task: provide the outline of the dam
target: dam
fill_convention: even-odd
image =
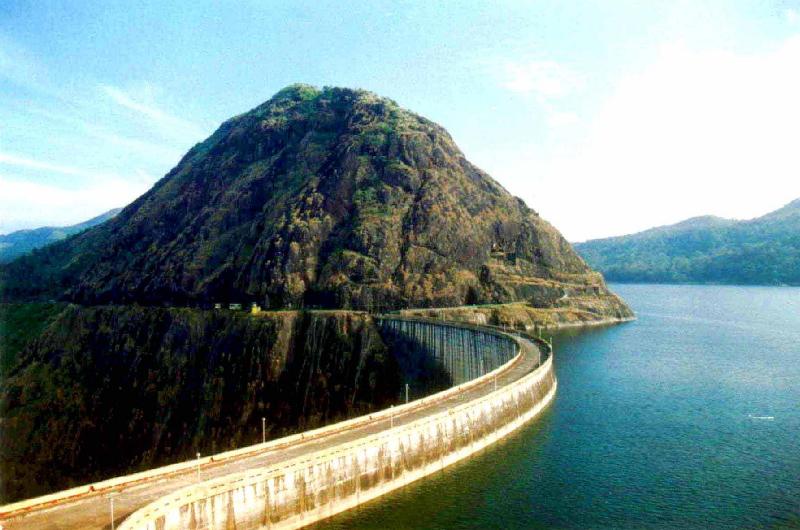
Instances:
[[[427,353],[448,374],[454,385],[444,391],[372,414],[273,441],[65,491],[0,507],[0,523],[6,529],[117,528],[128,530],[299,528],[344,511],[437,471],[488,446],[535,417],[550,402],[556,390],[551,347],[542,341],[519,337],[487,327],[387,315],[374,318],[385,336],[399,338]]]

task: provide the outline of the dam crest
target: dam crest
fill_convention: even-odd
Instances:
[[[453,386],[432,395],[374,413],[272,441],[103,482],[1,507],[0,519],[7,528],[52,528],[34,521],[60,522],[58,528],[109,528],[106,507],[116,502],[116,527],[120,530],[204,530],[291,529],[304,527],[371,500],[442,469],[477,452],[504,437],[538,415],[552,399],[557,388],[551,346],[540,339],[519,337],[490,327],[441,321],[432,319],[386,315],[374,317],[380,331],[390,342],[421,351],[446,373]],[[90,509],[99,512],[89,527],[80,514]]]

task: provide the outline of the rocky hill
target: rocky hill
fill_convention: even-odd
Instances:
[[[261,416],[266,418],[270,438],[396,403],[401,381],[427,392],[450,383],[433,372],[429,381],[417,377],[424,360],[404,356],[382,339],[368,314],[343,310],[459,307],[447,313],[454,318],[527,328],[605,322],[628,318],[633,315],[552,226],[467,160],[443,128],[367,91],[297,85],[283,90],[261,106],[225,122],[210,138],[192,148],[171,172],[112,219],[0,267],[0,353],[0,502],[184,459],[198,451],[204,454],[259,441]],[[275,309],[258,315],[207,309],[214,304],[235,302]],[[285,311],[298,308],[333,308],[337,311]]]
[[[101,223],[115,216],[122,209],[113,209],[81,223],[64,227],[45,227],[15,231],[4,235],[0,235],[0,263],[6,263],[33,250],[63,239],[69,236]]]
[[[256,302],[267,308],[312,307],[358,308],[370,310],[526,301],[537,307],[550,307],[569,290],[606,298],[612,312],[625,312],[624,304],[607,292],[603,283],[553,227],[466,159],[443,127],[399,107],[394,102],[365,91],[297,85],[286,88],[265,103],[224,123],[212,136],[189,151],[177,166],[151,189],[108,222],[22,258],[1,270],[5,300],[59,299],[86,304],[202,305],[217,302]]]
[[[775,211],[751,220],[739,221],[710,216],[693,218],[674,225],[665,226],[626,236],[595,240],[576,244],[576,248],[592,266],[597,268],[610,280],[623,282],[704,283],[773,285],[800,285],[800,198]]]

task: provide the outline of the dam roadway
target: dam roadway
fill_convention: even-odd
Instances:
[[[545,359],[539,347],[527,338],[513,337],[519,347],[519,354],[507,363],[475,380],[396,408],[396,412],[386,410],[323,428],[235,451],[201,459],[199,467],[192,462],[180,465],[181,469],[170,466],[85,487],[53,495],[0,507],[0,524],[3,530],[29,529],[34,530],[94,529],[111,529],[110,505],[112,496],[116,526],[134,512],[155,501],[181,490],[212,480],[258,468],[268,468],[296,459],[347,444],[442,413],[452,412],[454,408],[485,398],[531,374]]]

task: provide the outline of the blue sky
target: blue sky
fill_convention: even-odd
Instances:
[[[258,105],[284,86],[297,82],[365,88],[389,97],[446,127],[470,160],[480,166],[574,240],[621,234],[706,213],[741,218],[762,214],[800,196],[800,1],[584,2],[162,2],[8,2],[0,4],[0,233],[36,226],[77,222],[135,199],[173,166],[184,152],[229,117]]]

